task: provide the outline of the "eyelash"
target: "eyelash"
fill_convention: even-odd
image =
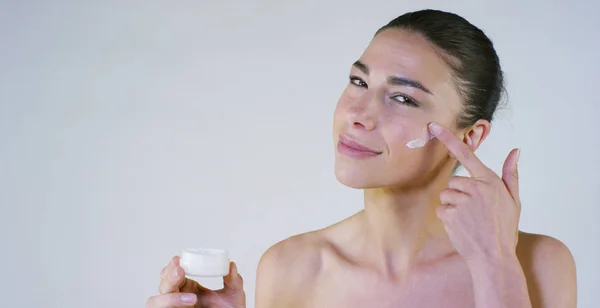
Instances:
[[[403,94],[401,95],[397,95],[390,97],[399,103],[409,106],[414,107],[419,107],[419,105],[416,100],[409,96]],[[363,87],[368,89],[368,85],[360,78],[355,76],[350,76],[350,84],[351,84],[358,87]],[[404,101],[401,101],[395,98],[400,97],[401,97],[405,99]],[[354,83],[356,82],[357,80],[359,84]]]

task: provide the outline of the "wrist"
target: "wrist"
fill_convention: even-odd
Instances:
[[[520,263],[516,254],[496,255],[490,255],[473,258],[466,260],[467,265],[471,271],[487,271],[491,270],[493,271],[510,269],[515,268],[522,270]]]
[[[467,264],[473,281],[473,285],[476,298],[477,307],[531,307],[525,274],[516,254],[512,255],[496,256],[489,256],[485,258],[468,259]]]

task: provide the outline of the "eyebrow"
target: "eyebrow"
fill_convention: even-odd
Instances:
[[[425,87],[419,82],[415,80],[410,79],[403,77],[391,76],[387,78],[387,83],[394,85],[407,86],[419,89],[429,94],[433,93]],[[364,74],[369,75],[370,70],[368,66],[363,63],[359,60],[355,62],[354,61],[353,66],[355,67],[364,73]]]

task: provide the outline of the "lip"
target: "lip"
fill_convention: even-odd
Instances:
[[[364,145],[357,141],[347,136],[339,135],[339,141],[337,147],[338,153],[355,158],[366,158],[380,155],[382,152],[376,150],[365,145]]]

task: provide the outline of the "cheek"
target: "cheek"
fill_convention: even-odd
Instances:
[[[389,116],[382,119],[385,129],[384,137],[388,146],[393,153],[404,153],[413,149],[406,145],[416,140],[425,140],[429,137],[428,124],[427,120],[413,117],[407,117],[395,115],[396,116]]]

